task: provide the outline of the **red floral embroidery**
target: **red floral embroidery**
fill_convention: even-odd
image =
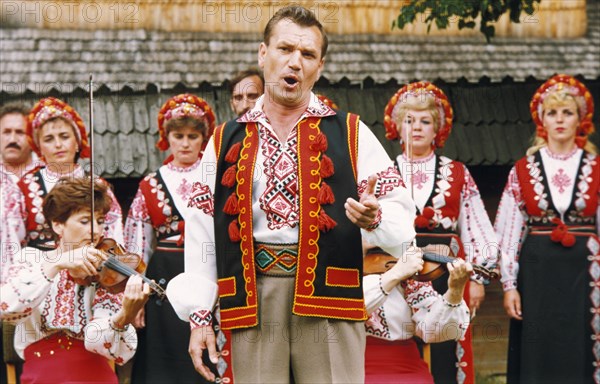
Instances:
[[[412,181],[413,185],[417,187],[418,189],[422,189],[429,179],[429,178],[426,173],[421,170],[419,170],[414,174],[412,176]]]
[[[285,227],[295,227],[298,223],[299,209],[298,205],[297,136],[292,132],[285,146],[267,129],[263,127],[259,130],[262,141],[262,152],[265,157],[264,167],[267,178],[266,189],[259,199],[261,209],[266,213],[269,229],[279,229]]]
[[[188,200],[192,191],[193,188],[191,183],[187,181],[187,179],[183,178],[185,179],[182,179],[181,183],[176,190],[177,193],[181,196],[183,200]]]
[[[567,174],[565,174],[563,169],[561,167],[556,174],[552,177],[552,184],[558,188],[559,193],[564,193],[566,188],[570,187],[572,181]]]
[[[379,198],[384,196],[395,188],[402,186],[403,187],[405,186],[402,179],[400,174],[395,167],[389,167],[387,170],[377,173],[378,178],[375,189],[375,196]],[[362,180],[358,186],[358,194],[360,197],[365,190],[367,185],[367,180]]]
[[[214,199],[209,187],[205,184],[199,182],[195,182],[192,186],[192,190],[190,198],[188,203],[188,207],[195,207],[201,210],[206,214],[212,216],[214,215]]]

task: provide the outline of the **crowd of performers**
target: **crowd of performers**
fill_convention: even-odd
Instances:
[[[569,75],[554,75],[538,89],[529,104],[536,129],[532,146],[510,171],[493,226],[467,166],[437,153],[451,133],[454,113],[445,93],[427,80],[408,84],[393,95],[383,112],[387,138],[401,147],[401,155],[391,160],[371,130],[354,114],[341,111],[332,101],[311,91],[323,67],[328,43],[321,24],[304,7],[284,7],[269,21],[257,57],[262,72],[247,71],[232,82],[231,108],[239,117],[217,127],[214,111],[205,100],[189,93],[168,98],[158,113],[158,150],[171,152],[161,167],[143,178],[126,218],[107,181],[88,174],[78,162],[90,157],[89,137],[79,113],[62,100],[50,97],[39,100],[31,110],[4,108],[0,120],[3,140],[1,233],[2,255],[0,310],[4,330],[23,362],[19,382],[118,382],[114,367],[132,361],[131,382],[311,383],[316,382],[474,383],[475,379],[470,324],[485,295],[490,276],[480,271],[500,271],[506,312],[511,317],[507,382],[600,382],[595,352],[600,344],[600,246],[597,223],[600,170],[596,148],[587,140],[592,131],[593,99],[584,84]],[[115,255],[97,244],[109,238],[147,264],[143,277],[134,273],[116,290],[98,275],[114,266]],[[448,273],[430,282],[422,278],[427,255],[451,254],[454,258],[443,264]],[[154,282],[166,289],[167,301],[156,296]]]

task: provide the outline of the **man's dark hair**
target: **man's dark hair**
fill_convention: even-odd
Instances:
[[[328,46],[328,38],[322,25],[312,11],[300,6],[289,6],[282,8],[274,14],[267,24],[264,31],[263,42],[268,45],[275,26],[280,21],[287,19],[302,27],[317,27],[322,35],[321,59],[325,57]]]
[[[20,103],[15,102],[11,102],[4,105],[0,107],[0,119],[4,117],[5,115],[17,113],[22,115],[26,117],[28,116],[30,112],[30,108],[28,108],[24,105]]]
[[[254,67],[252,67],[245,70],[238,72],[232,79],[229,86],[229,90],[230,94],[232,94],[236,85],[244,79],[248,77],[255,76],[259,77],[264,89],[264,79],[262,71]]]

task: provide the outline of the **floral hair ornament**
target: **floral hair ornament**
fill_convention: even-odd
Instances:
[[[594,111],[594,105],[592,96],[588,89],[583,83],[571,76],[563,74],[559,74],[552,77],[539,87],[532,98],[530,105],[530,110],[533,120],[536,125],[536,135],[547,140],[547,133],[544,128],[542,120],[543,114],[543,104],[546,97],[550,94],[556,92],[565,92],[572,96],[576,103],[578,109],[580,121],[575,140],[578,147],[583,148],[587,141],[588,136],[596,130],[592,122],[592,118]]]
[[[191,117],[200,120],[206,121],[208,128],[208,133],[204,140],[206,144],[213,132],[215,127],[215,115],[212,109],[205,100],[197,96],[190,94],[179,94],[167,100],[160,109],[158,116],[159,139],[156,145],[159,150],[166,151],[169,147],[165,125],[171,119],[186,117]]]
[[[41,157],[42,155],[39,146],[38,130],[48,121],[55,118],[61,118],[67,121],[73,126],[79,148],[79,154],[80,158],[90,158],[90,150],[85,125],[79,114],[69,105],[62,100],[52,97],[48,97],[38,101],[34,106],[28,116],[27,121],[27,138],[32,149]]]
[[[316,94],[316,97],[322,102],[330,108],[334,110],[339,110],[339,108],[337,104],[334,101],[327,97],[321,94]]]
[[[392,96],[385,108],[384,113],[384,126],[386,130],[386,139],[393,140],[399,139],[396,122],[394,118],[397,116],[399,109],[409,96],[420,97],[433,96],[439,114],[439,118],[437,132],[432,145],[434,149],[443,147],[451,131],[453,116],[453,110],[447,97],[443,91],[428,81],[423,81],[419,82],[411,83],[403,87]]]

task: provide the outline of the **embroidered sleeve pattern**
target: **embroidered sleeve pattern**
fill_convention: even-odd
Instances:
[[[501,253],[500,262],[500,267],[502,276],[501,280],[504,290],[516,289],[517,285],[517,276],[519,267],[518,262],[518,257],[522,243],[526,230],[526,219],[524,211],[521,208],[524,204],[521,197],[521,191],[515,167],[513,167],[509,174],[507,183],[503,192],[499,206],[494,226],[498,240]]]
[[[213,322],[212,312],[208,310],[200,310],[190,314],[190,325],[191,331],[199,327],[206,326],[212,326]]]
[[[192,190],[189,198],[188,207],[193,207],[203,212],[210,217],[214,217],[214,198],[209,186],[200,182],[194,182],[192,186]]]
[[[490,269],[494,269],[498,261],[498,246],[495,232],[486,211],[478,189],[472,176],[464,165],[465,182],[461,194],[460,202],[461,206],[458,221],[458,228],[468,261],[476,263]],[[477,279],[483,283],[490,283],[479,276]]]
[[[370,315],[365,325],[367,333],[374,336],[385,339],[392,339],[389,327],[384,308],[384,306],[381,306]]]
[[[123,227],[123,220],[121,208],[114,194],[111,189],[107,189],[112,201],[110,209],[105,218],[105,229],[104,233],[106,237],[113,238],[119,243],[123,243],[124,238]]]
[[[456,306],[447,305],[443,297],[434,290],[430,282],[423,283],[412,280],[408,280],[404,285],[406,300],[413,313],[412,319],[415,324],[415,334],[423,339],[427,343],[451,340],[459,340],[463,337],[470,323],[470,314],[466,304],[463,299],[460,305]]]
[[[32,263],[23,259],[19,262],[12,265],[9,269],[6,282],[0,286],[0,316],[5,320],[12,321],[16,321],[30,316],[34,308],[38,307],[44,300],[53,284],[47,280],[42,273],[40,264],[36,263]],[[41,251],[31,248],[24,248],[19,256],[20,260],[22,252],[30,252],[41,257]]]
[[[125,226],[125,243],[129,251],[138,254],[144,254],[144,262],[148,263],[152,249],[152,244],[154,236],[154,232],[152,226],[144,195],[140,188],[138,190],[129,211]]]
[[[387,170],[377,173],[378,178],[375,189],[375,196],[378,198],[385,196],[391,191],[395,188],[400,187],[405,187],[401,175],[395,167],[389,167]],[[367,186],[368,180],[361,180],[359,183],[357,188],[359,197],[365,190]]]
[[[108,293],[104,288],[98,288],[95,293],[92,305],[92,313],[93,319],[85,326],[85,341],[86,349],[99,354],[111,360],[114,360],[116,364],[121,365],[130,360],[133,356],[137,347],[137,335],[134,327],[130,325],[126,325],[124,329],[117,329],[112,325],[111,321],[112,316],[118,312],[122,305],[123,293],[115,294]]]
[[[430,282],[420,282],[410,279],[405,281],[402,285],[404,289],[406,300],[410,307],[416,312],[424,308],[426,309],[428,305],[431,305],[431,298],[438,295],[436,291],[433,288]]]
[[[15,258],[20,250],[26,234],[24,221],[21,213],[22,209],[22,194],[16,184],[11,181],[7,175],[0,173],[0,200],[0,260],[0,284],[6,280],[8,270],[13,263]]]
[[[105,289],[99,286],[96,290],[95,295],[92,306],[94,311],[101,309],[109,311],[114,314],[121,308],[122,304],[123,297],[123,293],[113,294],[110,293]]]

